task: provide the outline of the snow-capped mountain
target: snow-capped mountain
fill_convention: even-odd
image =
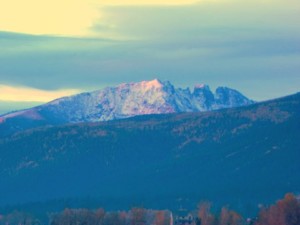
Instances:
[[[126,83],[113,87],[104,88],[104,89],[92,92],[84,93],[58,99],[43,105],[29,109],[8,114],[0,117],[0,124],[17,121],[17,124],[13,123],[13,127],[22,129],[24,122],[29,128],[47,124],[51,125],[68,123],[105,121],[130,117],[138,115],[155,114],[162,114],[184,112],[188,112],[207,111],[248,105],[254,102],[237,91],[229,88],[223,87],[217,88],[216,93],[212,93],[207,85],[195,85],[193,92],[188,88],[184,89],[176,88],[168,81],[164,82],[156,79],[151,81],[144,81],[136,83]]]

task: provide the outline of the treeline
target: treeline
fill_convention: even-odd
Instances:
[[[57,213],[53,213],[49,214],[49,225],[146,225],[150,224],[161,225],[171,225],[171,212],[167,210],[149,210],[142,208],[134,208],[129,211],[107,212],[101,208],[96,210],[80,209],[70,209],[66,208],[63,212]],[[20,212],[15,211],[7,215],[0,215],[0,225],[42,225],[43,223],[32,215]]]
[[[31,215],[26,213],[16,211],[5,215],[0,215],[0,225],[40,225],[44,224],[53,225],[169,225],[173,224],[180,225],[186,224],[193,225],[300,225],[300,201],[292,194],[286,194],[284,198],[275,204],[268,207],[262,207],[259,212],[256,218],[243,218],[243,216],[236,212],[224,206],[218,213],[213,211],[210,203],[204,202],[199,204],[197,209],[189,214],[192,215],[192,220],[186,222],[183,217],[179,217],[167,210],[149,210],[142,208],[133,208],[129,211],[107,212],[101,208],[96,210],[82,209],[66,209],[59,213],[54,213],[48,214],[49,222],[43,222]]]
[[[147,210],[143,208],[134,208],[127,212],[126,211],[114,212],[107,212],[103,209],[99,209],[94,211],[85,209],[66,209],[61,213],[51,216],[50,221],[50,225],[112,225],[144,225],[148,224],[165,225],[170,225],[171,219],[171,212],[166,210],[159,211],[155,210]]]

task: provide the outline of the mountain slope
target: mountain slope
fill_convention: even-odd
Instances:
[[[142,199],[154,208],[169,207],[171,205],[159,205],[162,200],[189,199],[187,206],[193,208],[199,199],[208,199],[220,204],[245,205],[256,205],[262,201],[273,201],[287,192],[300,192],[299,162],[300,154],[300,93],[292,96],[239,108],[227,109],[212,112],[141,116],[123,120],[95,123],[86,123],[35,129],[22,132],[0,140],[0,193],[6,193],[0,197],[1,203],[31,201],[65,197],[102,196],[120,199]]]
[[[187,112],[206,111],[248,105],[254,102],[235,90],[223,87],[217,88],[215,95],[210,91],[209,87],[205,85],[200,85],[196,86],[193,93],[188,89],[177,89],[169,82],[163,82],[156,80],[134,83],[122,84],[118,86],[88,93],[84,93],[73,96],[61,98],[40,106],[30,109],[8,114],[0,117],[0,136],[4,136],[19,131],[26,129],[40,126],[82,122],[92,122],[103,121],[126,118],[138,115],[153,114],[163,114],[181,112]]]

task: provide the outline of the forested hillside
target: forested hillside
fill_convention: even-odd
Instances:
[[[86,123],[64,126],[48,127],[22,132],[0,140],[0,152],[1,156],[0,181],[1,204],[62,198],[101,197],[117,199],[114,206],[123,205],[131,206],[136,203],[143,204],[147,207],[160,208],[193,207],[199,199],[209,199],[218,205],[229,204],[240,207],[255,207],[262,202],[271,202],[288,192],[300,192],[300,178],[297,174],[300,169],[300,94],[287,97],[245,107],[210,112],[144,116],[123,120],[98,123]]]

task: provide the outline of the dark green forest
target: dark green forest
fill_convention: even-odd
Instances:
[[[96,123],[87,123],[49,127],[43,127],[18,133],[0,140],[1,161],[0,166],[0,194],[0,205],[42,201],[64,198],[80,198],[91,197],[108,198],[105,203],[110,211],[143,203],[146,208],[166,208],[173,210],[181,204],[191,210],[199,199],[210,199],[218,207],[229,204],[243,213],[254,211],[258,203],[268,204],[289,192],[297,193],[300,189],[300,178],[297,174],[300,169],[299,159],[300,155],[300,94],[244,107],[222,110],[213,112],[142,116],[124,120]],[[188,201],[176,203],[179,198]],[[117,199],[111,202],[110,198]]]

